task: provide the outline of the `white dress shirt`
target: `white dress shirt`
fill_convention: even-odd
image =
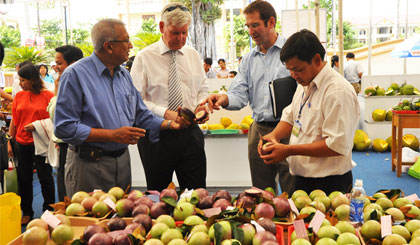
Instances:
[[[342,155],[331,157],[314,157],[298,155],[287,157],[289,164],[291,174],[305,177],[318,178],[334,175],[342,175],[352,169],[352,151],[354,134],[359,120],[360,113],[360,109],[357,97],[352,86],[340,74],[336,72],[329,66],[325,65],[318,75],[317,75],[305,90],[303,86],[298,85],[291,104],[283,110],[281,120],[293,125],[298,118],[299,111],[302,105],[301,117],[298,121],[302,124],[299,136],[295,136],[292,132],[290,139],[289,145],[308,144],[326,139],[326,143],[329,148]],[[309,98],[305,104],[304,101],[309,93]]]
[[[161,38],[159,41],[147,47],[139,52],[135,58],[131,70],[131,74],[134,84],[140,93],[147,107],[156,115],[163,117],[168,107],[168,77],[170,64],[172,56],[169,49]],[[194,111],[199,102],[207,98],[209,90],[201,59],[197,51],[188,45],[180,49],[176,59],[178,71],[182,86],[183,106],[188,108]]]
[[[344,77],[351,83],[358,83],[361,79],[358,74],[364,72],[363,68],[360,63],[352,59],[350,59],[344,68]]]

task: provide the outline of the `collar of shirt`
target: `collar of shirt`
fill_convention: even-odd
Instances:
[[[282,48],[286,40],[285,38],[278,34],[276,41],[273,45],[273,46],[268,49],[271,49],[274,47],[276,47],[280,49]],[[262,53],[260,48],[261,47],[257,46],[251,51],[253,56],[257,56],[255,55],[260,54],[264,55],[264,53]],[[268,50],[267,49],[267,54],[268,52]]]
[[[171,50],[165,43],[162,38],[159,40],[158,47],[159,45],[160,54],[163,55],[166,53],[170,52]],[[184,54],[184,49],[185,45],[180,49],[176,51],[179,51],[179,53]]]
[[[105,72],[107,72],[108,76],[110,74],[108,69],[99,58],[94,51],[91,56],[92,57],[92,61],[94,65],[97,72],[98,76],[100,76]],[[121,67],[120,66],[116,66],[114,71],[116,75],[119,71],[121,71]]]

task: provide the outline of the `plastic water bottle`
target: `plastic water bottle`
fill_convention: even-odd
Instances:
[[[363,181],[359,179],[356,179],[355,184],[351,192],[350,211],[350,222],[357,225],[358,224],[362,224],[363,222],[363,210],[365,199],[364,199],[366,194],[364,189],[363,188]]]

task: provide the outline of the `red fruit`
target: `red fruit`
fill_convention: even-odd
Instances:
[[[94,234],[89,240],[88,245],[99,245],[108,244],[112,244],[113,240],[111,236],[110,236],[106,233],[96,233],[98,234]]]
[[[141,204],[137,205],[133,210],[132,213],[132,217],[134,217],[138,215],[139,214],[144,214],[149,215],[149,212],[150,210],[148,206]]]
[[[230,203],[232,199],[230,193],[226,190],[220,190],[216,192],[212,197],[213,202],[214,202],[218,199],[225,199],[229,201]]]
[[[170,207],[165,203],[163,202],[157,202],[159,203],[154,203],[150,210],[150,215],[153,219],[157,219],[156,218],[163,214],[169,214],[171,210],[170,211]]]
[[[277,197],[273,199],[273,200],[275,211],[276,216],[281,217],[287,216],[290,212],[290,207],[289,203],[287,199],[282,197]]]
[[[228,200],[224,199],[219,199],[214,202],[212,207],[215,208],[220,207],[222,211],[227,210],[225,209],[229,206],[233,206],[232,205]]]
[[[130,239],[128,238],[127,234],[121,234],[116,237],[115,237],[113,241],[113,245],[131,245]]]
[[[150,216],[142,214],[140,214],[134,217],[132,222],[134,223],[138,223],[142,225],[148,233],[152,226],[152,218]]]
[[[126,223],[122,218],[118,217],[113,217],[115,218],[111,218],[108,222],[107,225],[110,231],[120,230],[124,230],[126,226]]]
[[[206,118],[208,114],[207,111],[203,110],[199,110],[201,111],[198,111],[195,115],[196,120],[199,121],[200,121]]]
[[[267,203],[261,203],[257,205],[254,212],[257,219],[262,218],[262,217],[270,219],[274,218],[275,214],[275,210],[272,205],[271,205]]]
[[[267,143],[263,144],[261,151],[262,156],[263,155],[267,155],[271,153],[271,151],[266,151],[266,147],[270,146],[271,145],[275,143],[269,142],[265,142]]]
[[[166,197],[165,196],[171,197],[176,201],[178,200],[178,196],[175,190],[173,189],[164,189],[160,194],[160,201],[162,201],[162,197]]]
[[[83,240],[85,241],[89,241],[92,236],[98,233],[105,233],[105,229],[101,226],[94,224],[92,225],[90,225],[85,228],[83,234]]]
[[[255,199],[249,196],[244,195],[237,199],[236,204],[237,207],[240,207],[253,209],[255,205]]]
[[[123,230],[129,234],[131,234],[137,229],[141,230],[140,231],[140,234],[144,237],[146,235],[146,231],[143,225],[139,223],[132,223],[128,225],[127,225],[125,229]]]
[[[213,204],[212,198],[211,196],[207,196],[203,198],[202,198],[197,205],[198,208],[203,209],[211,208]]]
[[[261,218],[257,220],[257,223],[265,229],[265,230],[270,232],[276,235],[276,226],[274,222],[270,219],[266,218]]]
[[[146,196],[141,196],[143,197],[140,197],[136,199],[135,198],[134,205],[136,206],[140,204],[143,204],[148,206],[150,210],[151,206],[152,208],[153,202],[150,198]]]
[[[263,231],[258,233],[254,236],[253,243],[254,244],[265,244],[265,242],[269,241],[273,241],[277,242],[275,235],[268,231]]]

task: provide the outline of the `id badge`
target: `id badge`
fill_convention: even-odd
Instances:
[[[302,125],[299,121],[300,120],[295,120],[295,122],[292,129],[292,134],[296,136],[297,137],[298,137],[301,129]]]

